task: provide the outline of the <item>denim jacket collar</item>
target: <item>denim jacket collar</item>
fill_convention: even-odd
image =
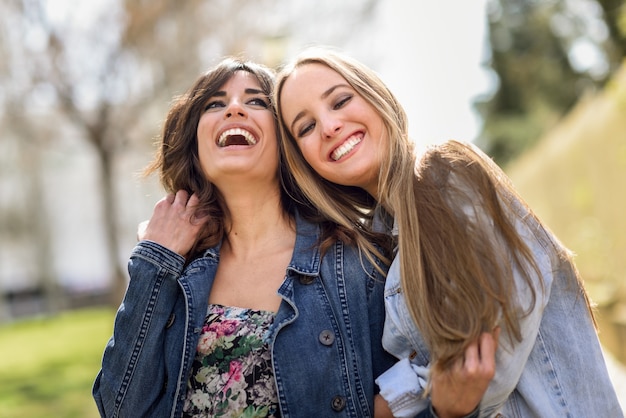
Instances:
[[[292,259],[287,269],[289,271],[300,275],[313,276],[319,276],[320,264],[319,233],[319,226],[309,222],[302,218],[298,212],[295,217],[297,232],[295,245]]]
[[[297,233],[293,256],[287,270],[301,275],[314,276],[319,275],[320,261],[321,257],[318,244],[318,239],[320,231],[319,226],[306,220],[296,211],[295,217]],[[212,258],[218,260],[222,243],[222,241],[215,246],[208,249],[203,253],[203,258]]]

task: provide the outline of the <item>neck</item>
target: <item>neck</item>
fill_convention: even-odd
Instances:
[[[288,242],[293,243],[292,237],[295,237],[295,226],[293,221],[281,206],[279,185],[275,184],[271,187],[261,187],[253,185],[236,189],[231,187],[223,195],[229,214],[226,226],[228,232],[221,251],[228,251],[235,255],[244,257],[264,251],[271,251],[284,245]]]

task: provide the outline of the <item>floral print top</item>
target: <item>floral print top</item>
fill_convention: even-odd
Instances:
[[[188,384],[187,395],[183,414],[185,418],[214,417],[276,417],[280,416],[268,342],[269,329],[274,319],[274,313],[243,308],[210,304],[200,337]]]

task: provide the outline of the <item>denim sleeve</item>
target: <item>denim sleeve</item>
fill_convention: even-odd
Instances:
[[[530,278],[530,286],[524,279],[523,273],[517,264],[512,264],[512,271],[517,293],[517,304],[520,313],[518,320],[522,341],[517,341],[514,336],[509,335],[506,329],[502,330],[496,355],[496,372],[480,404],[483,415],[491,414],[500,408],[515,389],[525,368],[536,341],[545,308],[549,301],[558,251],[553,242],[552,237],[537,221],[518,197],[501,189],[499,196],[506,215],[529,250],[533,259],[539,270],[538,273],[528,265],[522,266],[527,272]],[[458,206],[475,228],[490,233],[495,247],[506,250],[507,246],[504,239],[494,227],[494,220],[488,215],[483,207],[474,203],[482,200],[473,187],[467,184],[465,178],[454,176],[449,180],[457,193],[449,197],[451,204]],[[530,306],[533,290],[536,297],[534,306]],[[513,262],[505,254],[502,261],[506,263]]]
[[[511,339],[503,330],[496,355],[496,373],[481,402],[482,413],[490,413],[500,408],[515,389],[536,341],[543,316],[544,309],[548,302],[554,277],[553,267],[556,263],[557,251],[547,233],[540,225],[531,223],[520,202],[514,200],[509,202],[512,209],[509,215],[522,239],[529,248],[539,269],[538,275],[533,269],[528,269],[531,280],[531,285],[536,295],[536,302],[532,310],[529,310],[532,290],[523,279],[522,272],[517,268],[513,268],[513,275],[518,292],[518,304],[527,314],[519,319],[522,340],[510,343]],[[416,366],[412,365],[406,359],[397,364],[387,373],[377,380],[381,393],[397,416],[407,416],[426,407],[423,402],[419,403],[419,396],[423,390],[424,383],[420,383],[420,379],[426,379]],[[477,207],[472,205],[464,209],[465,213],[481,228],[492,228],[492,220]],[[494,235],[494,240],[500,241],[501,238]],[[401,415],[404,408],[409,411]]]
[[[495,411],[504,404],[509,396],[515,389],[526,366],[530,355],[537,339],[544,311],[550,297],[550,292],[554,278],[553,268],[557,254],[557,250],[548,237],[548,233],[538,224],[529,223],[528,214],[516,211],[515,208],[522,210],[521,202],[512,199],[511,203],[514,210],[508,214],[518,233],[531,252],[533,258],[539,269],[538,273],[531,268],[527,267],[536,297],[534,307],[530,310],[530,303],[532,296],[532,290],[524,280],[519,267],[515,266],[513,270],[513,275],[518,294],[518,305],[528,315],[522,315],[519,320],[522,341],[517,341],[514,337],[506,334],[504,329],[500,336],[498,349],[496,353],[496,373],[485,394],[481,403],[481,409],[485,412]]]
[[[376,380],[380,388],[380,393],[387,402],[395,418],[407,418],[412,417],[428,408],[429,403],[428,399],[423,398],[423,392],[426,385],[428,374],[428,369],[411,364],[407,357],[399,361]]]
[[[105,348],[102,360],[102,365],[93,386],[93,395],[102,417],[133,416],[139,417],[149,416],[158,401],[166,384],[164,342],[166,325],[174,308],[174,302],[179,291],[177,282],[184,265],[184,258],[153,242],[142,241],[133,249],[128,265],[130,280],[128,288],[115,318],[113,334]]]
[[[394,417],[399,418],[437,418],[429,398],[423,398],[423,391],[427,381],[428,369],[424,367],[415,366],[410,363],[408,359],[403,359],[398,362],[390,369],[376,380],[381,387],[381,394],[388,403],[389,408],[391,409]],[[474,411],[462,418],[478,418],[480,411],[478,406]],[[398,390],[401,388],[414,388],[410,390]],[[397,382],[402,382],[399,388]]]

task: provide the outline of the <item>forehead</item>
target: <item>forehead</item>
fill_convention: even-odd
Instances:
[[[281,95],[285,93],[289,90],[300,89],[305,89],[314,91],[326,89],[330,83],[339,84],[347,84],[346,80],[337,72],[324,64],[316,63],[308,63],[298,67],[289,75],[284,84]]]
[[[261,90],[260,82],[255,75],[247,71],[241,70],[236,70],[233,74],[223,85],[219,90],[225,90],[247,88],[253,88],[257,90]]]
[[[285,80],[280,93],[281,109],[283,113],[287,118],[291,118],[295,114],[310,107],[316,102],[325,100],[332,91],[338,86],[349,86],[348,82],[337,72],[324,64],[316,63],[307,63],[296,68]]]

